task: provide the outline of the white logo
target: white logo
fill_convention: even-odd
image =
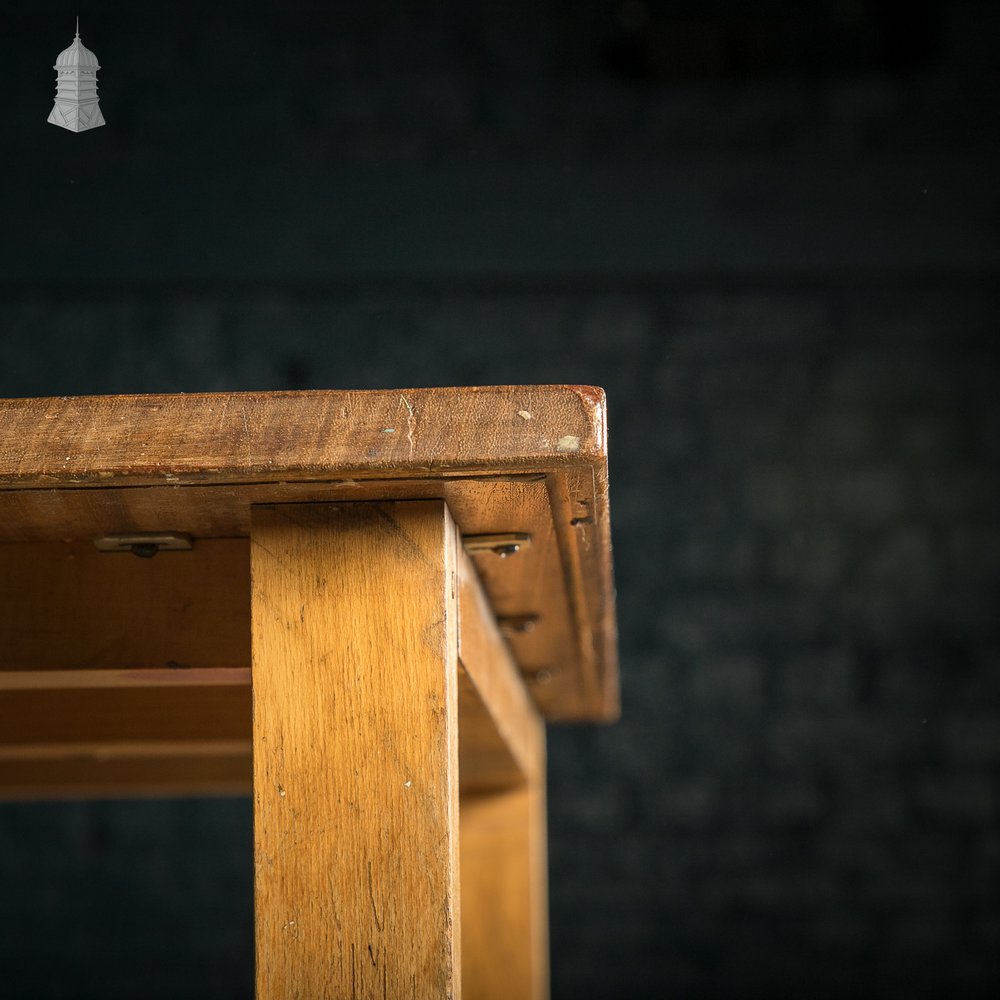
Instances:
[[[77,18],[76,34],[72,44],[58,55],[54,68],[57,74],[54,106],[48,118],[48,122],[75,132],[85,131],[105,124],[97,94],[97,72],[100,68],[96,55],[82,44],[79,33],[79,19]]]

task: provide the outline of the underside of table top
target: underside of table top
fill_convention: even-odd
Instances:
[[[184,532],[198,541],[248,538],[252,504],[443,498],[464,536],[527,535],[531,541],[508,559],[492,551],[470,551],[498,619],[539,706],[549,719],[610,720],[618,713],[615,617],[609,522],[605,399],[602,389],[575,386],[506,386],[496,387],[45,398],[0,401],[0,543],[76,543],[122,532]],[[184,553],[162,553],[157,559],[181,559]],[[113,561],[131,556],[99,554]]]

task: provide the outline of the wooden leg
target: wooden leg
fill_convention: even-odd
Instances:
[[[458,872],[457,675],[457,534],[443,501],[262,506],[252,512],[252,649],[257,1000],[379,998],[426,1000],[460,996]]]
[[[545,783],[545,728],[498,628],[469,559],[460,558],[460,677],[461,739],[464,746],[481,752],[464,754],[461,803],[462,981],[464,1000],[544,1000],[548,995],[548,940]],[[477,769],[478,782],[474,784],[465,761],[486,763]],[[499,743],[504,748],[505,756],[494,749]]]
[[[543,1000],[548,994],[547,886],[544,788],[541,778],[516,788],[464,796],[461,805],[461,840],[463,967],[463,987],[465,1000]]]

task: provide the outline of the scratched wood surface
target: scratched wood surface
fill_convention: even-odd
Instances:
[[[342,475],[393,477],[428,473],[529,471],[604,459],[606,452],[603,390],[579,386],[502,386],[363,391],[330,391],[46,398],[2,400],[4,447],[0,457],[0,487],[37,487],[75,485],[131,485],[194,482],[258,482],[263,480],[325,477],[333,470]]]
[[[98,397],[0,401],[0,542],[83,540],[118,531],[189,531],[199,544],[223,537],[247,537],[253,504],[434,497],[446,499],[463,534],[522,531],[532,535],[532,547],[503,561],[488,553],[474,557],[496,616],[507,623],[507,638],[537,703],[549,719],[608,720],[618,715],[615,623],[607,493],[605,406],[602,391],[585,386],[506,387],[460,389]],[[7,564],[20,558],[0,543],[0,587]],[[154,560],[164,573],[166,554]]]
[[[457,532],[440,500],[400,504],[297,505],[255,508],[251,532],[254,747],[255,887],[258,1000],[302,998],[446,998],[460,995],[460,921],[458,887]]]

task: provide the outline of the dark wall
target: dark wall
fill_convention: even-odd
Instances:
[[[77,137],[48,125],[55,54],[70,41],[76,7],[5,15],[11,101],[0,154],[0,395],[551,382],[595,383],[608,389],[624,712],[616,727],[551,729],[550,844],[554,997],[987,997],[1000,987],[1000,590],[998,335],[1000,222],[996,11],[991,3],[760,3],[542,3],[449,3],[172,5],[163,15],[112,2],[81,8],[81,37],[98,53],[106,128]],[[248,997],[252,994],[250,808],[245,800],[3,805],[0,810],[0,995],[6,997]]]

